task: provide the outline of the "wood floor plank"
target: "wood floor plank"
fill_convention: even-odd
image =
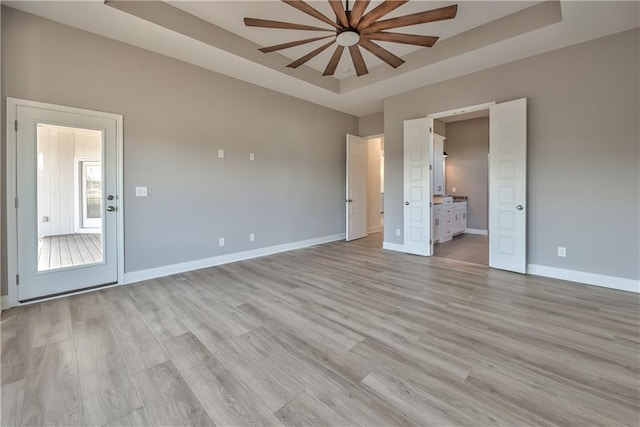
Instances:
[[[33,350],[30,354],[27,375],[24,381],[24,395],[21,413],[21,425],[63,425],[67,426],[84,424],[83,409],[76,357],[73,341],[70,337],[66,340],[53,342]]]
[[[129,371],[133,374],[147,368],[168,360],[166,353],[155,336],[149,328],[133,302],[122,289],[116,289],[107,295],[112,296],[103,299],[103,311],[117,342]]]
[[[20,380],[10,383],[6,383],[2,385],[1,392],[0,421],[0,425],[5,426],[15,426],[22,425],[21,420],[24,397],[24,386],[25,380]]]
[[[31,349],[32,337],[32,330],[31,325],[38,307],[32,306],[20,307],[3,312],[3,319],[0,326],[1,336],[1,358],[0,371],[1,383],[3,386],[23,379],[26,373],[28,358]]]
[[[218,425],[276,425],[280,424],[271,411],[250,392],[191,332],[168,340],[164,343],[165,347],[179,371],[188,383],[213,421]]]
[[[142,406],[119,349],[107,322],[101,318],[94,318],[79,322],[73,324],[75,346],[81,385],[85,419],[86,425],[104,425],[121,417]]]
[[[365,392],[300,349],[300,339],[292,339],[291,335],[282,336],[274,334],[263,328],[259,328],[247,334],[243,338],[265,358],[271,361],[283,371],[303,385],[305,390],[351,424],[366,426],[373,425],[408,425],[412,424],[407,418],[392,409],[384,402]]]
[[[247,387],[254,392],[259,399],[272,411],[276,411],[304,390],[300,384],[295,381],[270,362],[253,350],[240,338],[235,336],[220,322],[211,317],[203,318],[197,316],[193,318],[185,319],[184,323],[195,336]]]
[[[167,361],[137,373],[133,377],[144,405],[145,412],[151,425],[166,426],[191,425],[196,426],[215,425],[202,407],[200,403],[171,361]]]
[[[349,424],[345,420],[330,408],[304,391],[293,400],[275,413],[278,418],[285,426],[315,426],[319,427],[328,426],[339,426]]]
[[[146,419],[143,407],[133,411],[128,414],[121,417],[105,425],[105,427],[144,427],[149,425]]]
[[[38,347],[54,342],[71,338],[72,334],[71,321],[71,314],[70,310],[69,299],[63,298],[43,302],[34,307],[35,315],[30,319],[32,331],[32,340],[31,345],[33,348]]]

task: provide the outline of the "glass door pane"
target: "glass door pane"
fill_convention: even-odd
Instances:
[[[103,262],[103,244],[102,233],[103,227],[102,208],[103,202],[102,131],[61,126],[39,123],[37,129],[37,188],[38,272]]]

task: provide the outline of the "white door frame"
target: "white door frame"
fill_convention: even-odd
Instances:
[[[118,263],[117,272],[117,285],[124,284],[124,237],[123,218],[124,214],[123,185],[123,116],[115,114],[53,104],[7,97],[6,128],[7,154],[6,158],[7,176],[6,188],[7,194],[7,253],[8,293],[4,309],[23,304],[18,302],[18,286],[17,282],[18,260],[17,221],[17,214],[14,202],[17,196],[17,132],[14,126],[17,119],[17,106],[27,107],[45,109],[68,113],[111,119],[116,122],[117,178],[117,191],[119,198],[119,208],[116,212],[117,234],[117,259]],[[38,301],[49,299],[45,298]]]
[[[493,101],[491,102],[453,109],[451,110],[428,114],[426,119],[431,119],[433,120],[460,114],[464,114],[478,111],[487,110],[497,102]],[[431,247],[429,256],[433,255],[433,246],[435,243],[434,235],[435,229],[432,208],[429,211],[429,220],[432,225],[430,232]],[[429,200],[433,200],[433,185],[430,185],[429,192]],[[433,164],[433,147],[432,147],[429,160],[430,164]],[[431,137],[436,134],[435,130],[435,126],[433,126],[433,130]]]

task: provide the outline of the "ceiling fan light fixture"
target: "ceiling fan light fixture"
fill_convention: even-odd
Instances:
[[[336,40],[339,45],[347,47],[355,45],[360,41],[360,36],[358,32],[354,29],[349,28],[341,31],[336,35]]]

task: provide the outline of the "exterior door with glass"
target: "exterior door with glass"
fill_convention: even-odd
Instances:
[[[117,179],[117,119],[21,105],[16,105],[16,220],[18,301],[22,302],[34,299],[102,285],[112,284],[118,282],[118,224],[116,212],[118,208]]]

